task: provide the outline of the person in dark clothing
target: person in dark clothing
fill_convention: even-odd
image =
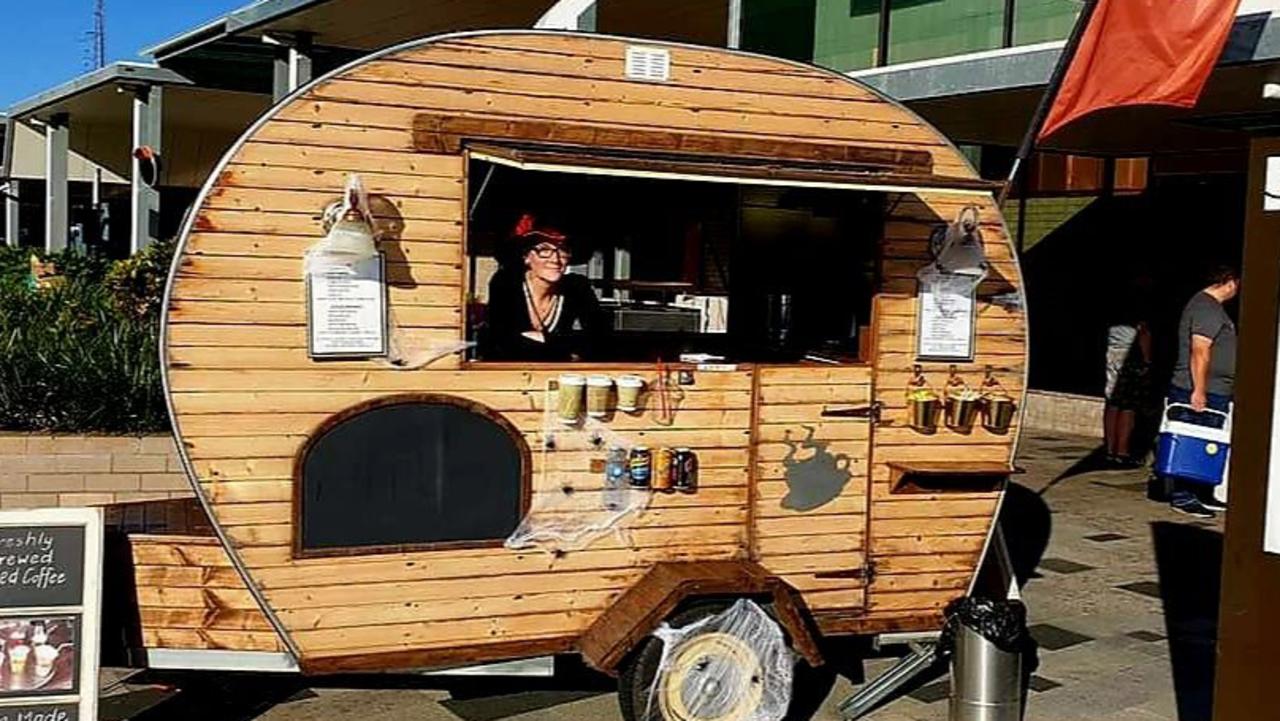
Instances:
[[[489,287],[488,328],[483,354],[486,360],[561,361],[578,360],[592,356],[601,327],[598,301],[586,277],[567,272],[571,254],[565,234],[551,227],[537,227],[532,216],[525,214],[517,225],[511,239],[521,266],[506,263],[491,279]]]
[[[1171,413],[1175,419],[1221,428],[1225,421],[1220,415],[1203,413],[1206,409],[1223,412],[1230,412],[1233,395],[1236,354],[1236,327],[1223,308],[1223,304],[1236,296],[1239,289],[1238,273],[1232,268],[1220,267],[1210,274],[1209,285],[1192,297],[1183,310],[1178,327],[1179,350],[1167,402],[1190,405],[1191,409],[1175,409]],[[1175,480],[1169,503],[1174,509],[1187,514],[1202,517],[1213,517],[1212,503],[1197,493],[1195,487]]]
[[[1118,467],[1138,467],[1141,463],[1132,456],[1131,443],[1138,413],[1152,400],[1150,384],[1153,345],[1149,322],[1149,311],[1147,299],[1151,291],[1150,276],[1142,275],[1133,281],[1127,291],[1113,307],[1113,321],[1108,330],[1105,395],[1104,434],[1108,464]]]

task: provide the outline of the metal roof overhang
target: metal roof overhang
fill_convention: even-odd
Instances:
[[[100,70],[89,73],[15,105],[8,110],[11,122],[45,121],[54,116],[64,114],[69,117],[69,146],[72,151],[120,176],[127,177],[131,171],[130,157],[133,115],[133,95],[122,91],[132,85],[161,85],[167,88],[163,105],[163,146],[167,161],[166,177],[182,185],[198,185],[205,167],[217,159],[204,157],[219,145],[227,145],[270,105],[269,97],[255,94],[194,87],[187,78],[168,69],[133,63],[117,63]]]
[[[1246,142],[1244,118],[1256,124],[1260,115],[1280,112],[1280,106],[1261,97],[1261,84],[1280,80],[1280,18],[1264,12],[1238,17],[1223,55],[1196,108],[1189,110],[1152,106],[1110,109],[1084,117],[1050,139],[1048,148],[1088,153],[1143,155],[1192,151],[1239,150]],[[955,141],[1010,146],[1019,143],[1063,48],[1062,41],[852,72],[850,76],[910,106]]]
[[[21,121],[47,117],[69,111],[87,101],[91,107],[99,94],[118,95],[117,88],[128,84],[151,85],[191,85],[190,81],[176,72],[153,65],[137,63],[119,62],[80,76],[13,105],[7,111],[10,118]]]
[[[230,13],[222,18],[143,50],[143,54],[164,62],[189,51],[238,36],[251,37],[274,33],[308,33],[314,45],[363,50],[375,50],[417,38],[458,30],[493,28],[530,28],[555,0],[503,0],[499,2],[484,2],[476,0],[423,0],[407,3],[402,0],[262,0]]]
[[[367,52],[442,33],[484,29],[532,28],[547,11],[556,5],[556,0],[415,0],[262,0],[142,51],[164,65],[185,57],[208,62],[208,56],[243,57],[263,35],[306,34],[317,51],[328,49]],[[596,25],[597,31],[722,46],[727,44],[730,0],[649,0],[643,4],[627,0],[597,0]],[[268,56],[272,49],[262,48]]]
[[[979,196],[991,194],[1000,184],[982,180],[902,172],[865,166],[810,162],[777,158],[617,151],[608,149],[570,146],[514,145],[495,143],[467,143],[469,158],[527,171],[708,182],[886,192],[937,192]]]

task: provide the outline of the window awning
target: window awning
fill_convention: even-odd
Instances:
[[[861,166],[844,167],[836,163],[820,163],[794,159],[651,152],[631,152],[605,148],[553,145],[522,145],[485,142],[465,144],[471,158],[521,170],[726,183],[891,192],[939,192],[978,196],[990,194],[999,188],[999,183],[983,180],[877,170]]]

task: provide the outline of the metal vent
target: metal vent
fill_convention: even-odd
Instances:
[[[638,46],[628,46],[626,52],[626,76],[630,79],[661,82],[670,80],[670,54],[668,50],[661,48]]]

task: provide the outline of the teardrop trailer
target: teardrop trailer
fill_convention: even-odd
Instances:
[[[821,666],[829,639],[939,629],[945,604],[968,593],[989,544],[1017,439],[1026,364],[1026,323],[1017,258],[990,190],[956,148],[915,114],[845,76],[789,61],[721,49],[562,32],[496,31],[439,36],[384,51],[327,75],[275,107],[234,145],[202,192],[181,239],[168,290],[162,353],[175,435],[199,500],[198,533],[129,535],[142,644],[149,654],[253,652],[287,659],[305,674],[440,668],[576,652],[596,669],[619,676],[623,714],[642,718],[652,688],[663,718],[751,718],[762,696],[704,713],[678,702],[697,674],[662,655],[659,627],[687,628],[697,653],[746,670],[768,667],[739,625],[707,623],[740,598],[759,602],[799,658],[799,673]],[[605,339],[577,360],[523,363],[485,355],[487,289],[513,218],[524,210],[558,218],[608,321]],[[347,212],[367,207],[375,244],[357,284],[341,284],[303,262],[326,238],[325,210],[345,197]],[[680,493],[658,485],[672,451],[691,459]],[[367,206],[342,190],[354,175],[368,192]],[[606,378],[610,395],[592,398],[586,378]],[[621,402],[623,386],[643,388],[634,410]],[[614,486],[617,452],[625,455],[623,487]]]

